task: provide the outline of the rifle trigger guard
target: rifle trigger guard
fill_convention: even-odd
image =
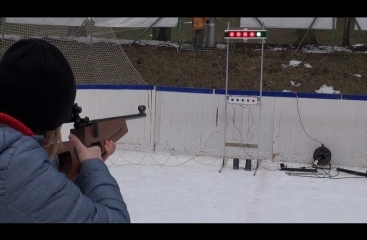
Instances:
[[[94,120],[92,120],[93,126],[93,133],[95,138],[98,138],[99,136],[99,134],[98,121]]]

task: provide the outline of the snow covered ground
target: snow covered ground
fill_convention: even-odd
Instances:
[[[218,158],[202,156],[179,156],[166,153],[149,153],[117,150],[106,162],[111,172],[117,180],[131,216],[132,223],[367,223],[367,209],[364,202],[367,197],[366,177],[338,171],[331,164],[331,169],[327,166],[314,172],[304,172],[279,170],[279,164],[270,160],[262,161],[258,169],[244,170],[245,164],[241,159],[239,169],[233,169],[232,159],[228,159],[220,173],[223,162],[222,158]],[[304,165],[288,163],[285,167],[313,169],[311,165]],[[351,168],[346,169],[365,173],[367,169]]]

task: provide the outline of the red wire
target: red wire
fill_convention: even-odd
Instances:
[[[300,114],[299,110],[298,101],[298,96],[296,92],[294,92],[297,98],[297,108],[298,114],[300,121],[302,127],[306,135],[313,140],[318,142],[322,144],[323,147],[325,145],[321,142],[315,139],[310,136],[309,135],[306,131],[303,125]]]

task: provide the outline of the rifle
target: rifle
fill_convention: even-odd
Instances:
[[[78,114],[82,112],[82,108],[75,103],[72,109],[69,117],[64,123],[74,123],[74,129],[70,129],[70,133],[78,137],[80,140],[86,147],[97,146],[101,147],[101,154],[105,153],[104,146],[104,140],[111,140],[116,142],[125,135],[128,131],[126,120],[135,118],[146,117],[145,109],[147,108],[143,105],[138,106],[139,114],[134,114],[114,117],[91,120],[87,117],[81,118]],[[59,171],[65,174],[70,180],[74,181],[80,170],[80,162],[76,150],[70,141],[66,141],[62,143],[57,152],[59,160]],[[43,147],[50,157],[52,151],[52,147]]]

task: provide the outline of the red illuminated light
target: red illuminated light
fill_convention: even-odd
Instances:
[[[249,38],[266,39],[266,30],[237,30],[227,31],[226,29],[225,34],[225,38],[229,38],[233,39],[238,38],[245,38],[245,39]]]
[[[251,31],[252,32],[244,31],[245,32],[240,31],[232,32],[234,31],[230,32],[229,31],[229,36],[232,37],[255,37],[255,32]]]

